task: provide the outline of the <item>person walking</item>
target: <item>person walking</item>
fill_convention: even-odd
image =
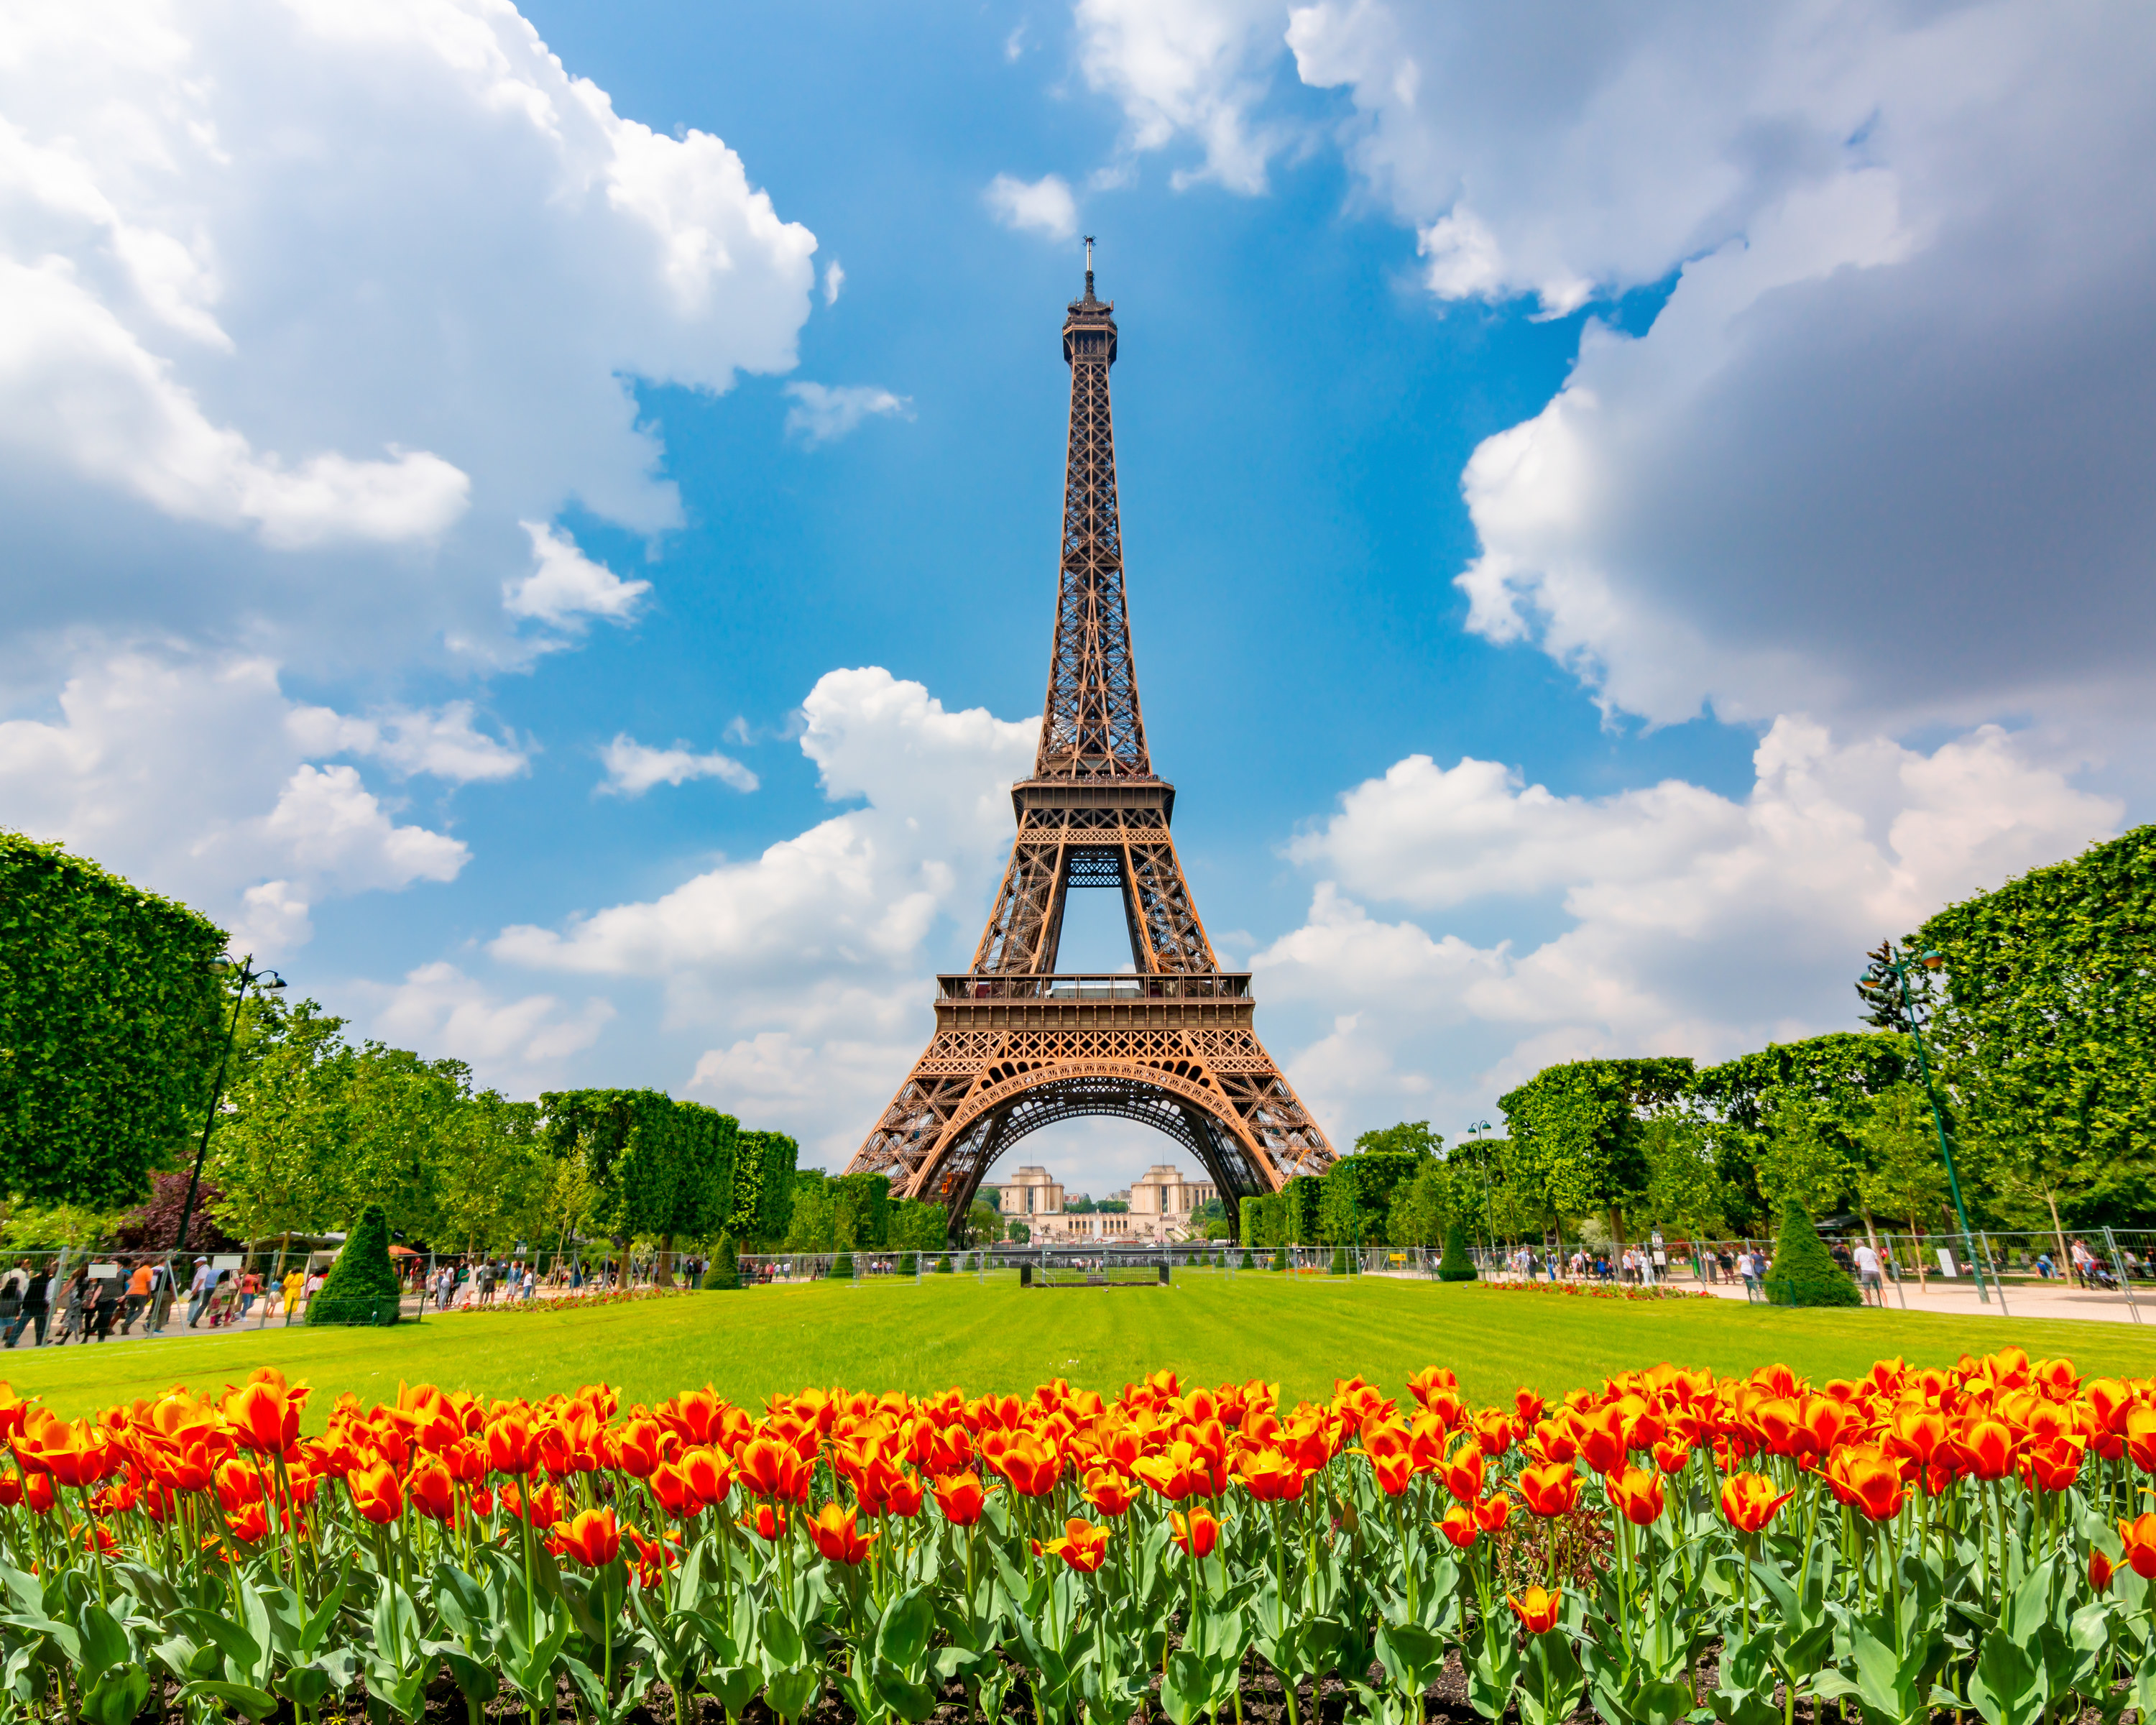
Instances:
[[[33,1327],[33,1348],[45,1345],[49,1312],[52,1278],[49,1273],[38,1270],[25,1259],[22,1266],[25,1277],[18,1313],[5,1335],[6,1347],[13,1350],[25,1327]]]
[[[208,1257],[197,1258],[189,1286],[189,1301],[186,1322],[188,1328],[195,1327],[201,1315],[213,1283],[213,1276]]]
[[[86,1286],[90,1280],[86,1266],[78,1270],[66,1286],[53,1332],[53,1345],[62,1346],[76,1333],[83,1320],[85,1301],[89,1297]]]
[[[153,1266],[146,1261],[136,1265],[130,1277],[120,1322],[121,1332],[124,1336],[149,1305],[153,1278]]]
[[[1879,1255],[1866,1240],[1856,1245],[1853,1255],[1861,1295],[1866,1303],[1884,1307],[1882,1272]]]

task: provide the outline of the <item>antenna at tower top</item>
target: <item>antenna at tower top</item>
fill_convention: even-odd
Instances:
[[[1092,255],[1095,237],[1089,235],[1084,237],[1086,250],[1086,261],[1085,282],[1086,297],[1090,300],[1094,297],[1094,273]]]

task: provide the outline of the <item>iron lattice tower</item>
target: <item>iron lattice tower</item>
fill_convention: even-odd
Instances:
[[[1127,616],[1109,393],[1118,338],[1112,305],[1096,299],[1089,240],[1084,295],[1069,305],[1061,338],[1071,386],[1057,613],[1043,723],[1034,775],[1012,788],[1018,834],[997,898],[967,973],[939,976],[934,1037],[846,1169],[886,1173],[897,1196],[942,1200],[955,1218],[965,1213],[988,1169],[1026,1134],[1064,1118],[1106,1114],[1142,1122],[1178,1140],[1198,1157],[1235,1218],[1240,1200],[1328,1165],[1333,1150],[1255,1034],[1249,974],[1219,970],[1169,834],[1175,788],[1153,774],[1146,739]],[[1055,971],[1066,896],[1073,886],[1121,892],[1136,974],[1081,975]]]

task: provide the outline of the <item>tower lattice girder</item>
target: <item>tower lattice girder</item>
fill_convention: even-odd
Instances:
[[[1072,377],[1057,619],[1035,774],[1012,788],[1018,833],[1001,886],[968,973],[939,978],[936,1034],[846,1170],[886,1173],[898,1196],[939,1199],[962,1214],[992,1163],[1027,1133],[1062,1119],[1101,1114],[1140,1121],[1174,1137],[1197,1156],[1229,1205],[1329,1164],[1332,1148],[1254,1033],[1248,975],[1219,971],[1169,833],[1175,789],[1152,773],[1133,662],[1123,572],[1109,385],[1117,337],[1111,305],[1095,299],[1089,248],[1085,295],[1068,308],[1062,346]],[[1119,891],[1136,973],[1080,977],[1055,972],[1065,906],[1072,887]]]

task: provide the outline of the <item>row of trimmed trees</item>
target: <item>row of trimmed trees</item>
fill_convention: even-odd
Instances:
[[[551,1091],[531,1103],[475,1086],[467,1065],[346,1036],[345,1023],[316,1005],[254,993],[235,1003],[231,973],[214,968],[224,934],[189,908],[144,892],[56,847],[0,835],[0,1217],[8,1246],[173,1244],[213,1086],[222,1069],[223,1098],[187,1232],[194,1249],[346,1231],[375,1203],[392,1234],[409,1243],[464,1254],[562,1248],[578,1237],[674,1249],[775,1245],[788,1235],[796,1187],[797,1145],[783,1133],[743,1130],[732,1115],[647,1089]]]
[[[2156,827],[2145,827],[1941,911],[1903,941],[1914,1011],[1875,992],[1860,995],[1870,1028],[1775,1045],[1714,1065],[1681,1058],[1585,1060],[1551,1066],[1501,1098],[1505,1135],[1446,1146],[1423,1122],[1366,1133],[1328,1173],[1242,1205],[1241,1238],[1250,1245],[1439,1244],[1451,1220],[1496,1238],[1575,1237],[1582,1223],[1615,1244],[1661,1228],[1697,1237],[1774,1234],[1792,1201],[1812,1216],[1857,1215],[1882,1229],[1930,1234],[1953,1229],[1948,1181],[1912,1032],[1922,1033],[1973,1226],[2064,1235],[2098,1226],[2156,1226]]]

